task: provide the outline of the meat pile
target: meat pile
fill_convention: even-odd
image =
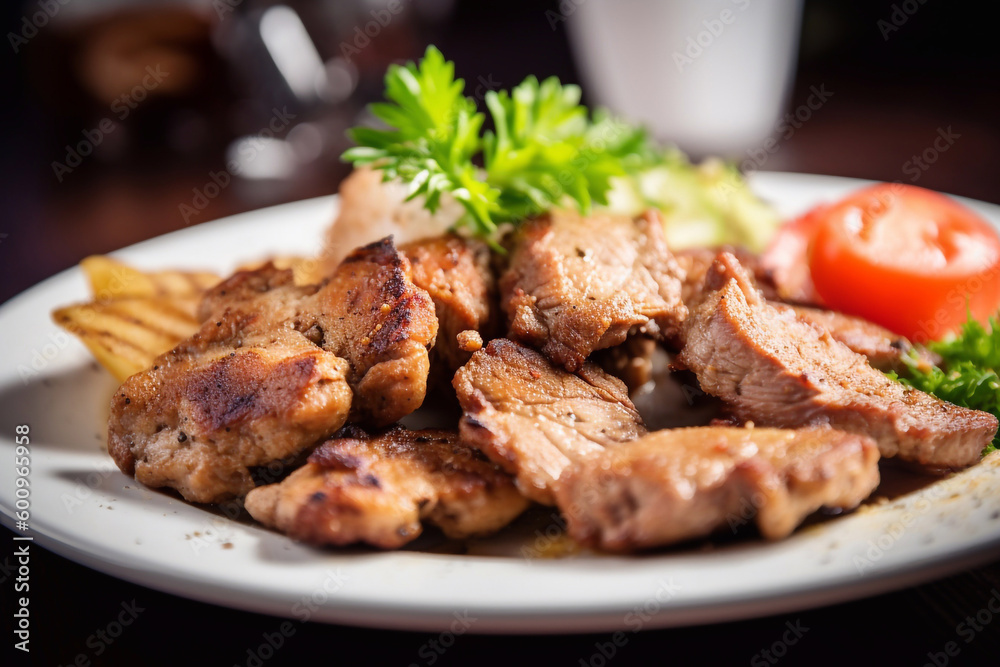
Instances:
[[[310,544],[399,548],[417,537],[428,523],[454,539],[494,533],[516,519],[532,502],[559,508],[573,540],[609,552],[654,548],[709,535],[752,506],[758,532],[767,539],[784,538],[819,508],[853,509],[879,485],[879,458],[895,458],[927,469],[944,470],[973,465],[998,429],[994,416],[954,406],[889,379],[881,370],[901,368],[905,353],[934,364],[934,355],[867,321],[799,304],[784,303],[753,255],[734,247],[671,253],[658,215],[585,217],[562,211],[528,221],[505,239],[506,253],[451,233],[396,246],[391,235],[342,256],[320,285],[302,286],[273,265],[234,275],[206,294],[200,307],[201,330],[122,385],[112,401],[108,447],[119,468],[148,486],[173,488],[191,502],[213,503],[239,497],[259,522]],[[658,346],[672,355],[674,369],[692,372],[700,390],[721,400],[728,418],[705,426],[648,431],[628,392],[649,379],[649,360]],[[410,429],[399,423],[430,397],[458,402],[462,416],[451,430]],[[299,467],[275,485],[255,486],[252,468],[277,463]]]

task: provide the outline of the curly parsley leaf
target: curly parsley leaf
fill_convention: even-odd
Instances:
[[[483,237],[491,237],[500,223],[519,221],[570,202],[586,214],[593,204],[605,205],[614,179],[657,159],[658,150],[651,144],[645,132],[600,112],[592,117],[580,102],[581,92],[578,86],[561,84],[554,76],[541,82],[531,76],[510,91],[489,91],[484,101],[494,129],[482,131],[486,117],[464,93],[464,81],[454,78],[454,65],[431,45],[419,64],[391,65],[385,77],[386,102],[370,105],[370,110],[389,129],[355,128],[349,134],[357,145],[342,156],[357,166],[370,165],[383,171],[386,180],[398,178],[410,184],[410,198],[423,197],[427,208],[434,212],[446,192],[462,204],[467,213],[461,222]]]
[[[953,338],[930,343],[928,347],[939,354],[949,365],[967,361],[981,368],[1000,369],[1000,315],[989,318],[989,329],[969,315],[959,334]]]
[[[956,405],[988,412],[1000,418],[1000,317],[990,318],[988,329],[970,316],[958,335],[950,339],[929,343],[928,347],[939,354],[943,359],[941,367],[919,368],[915,361],[907,361],[909,376],[901,379],[892,373],[890,377]],[[983,455],[1000,448],[1000,435],[984,450]]]

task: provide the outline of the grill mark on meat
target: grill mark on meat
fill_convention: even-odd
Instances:
[[[376,356],[384,355],[396,344],[409,338],[409,327],[413,322],[412,307],[422,305],[423,300],[415,296],[405,296],[401,289],[397,295],[395,288],[391,294],[398,299],[398,306],[391,311],[389,317],[376,326],[376,330],[371,342],[369,354]]]
[[[397,260],[393,265],[394,270],[386,285],[386,290],[389,297],[399,299],[403,297],[406,291],[407,281],[400,267],[402,263]]]
[[[341,262],[341,264],[346,264],[374,259],[374,261],[384,264],[397,262],[399,258],[395,257],[394,246],[391,235],[369,243],[358,248],[346,256]]]
[[[246,419],[259,418],[284,400],[275,394],[283,394],[285,402],[289,402],[301,394],[306,387],[316,379],[316,360],[312,357],[300,357],[281,361],[268,371],[267,365],[258,353],[251,353],[233,357],[225,357],[212,363],[204,371],[190,375],[185,393],[189,396],[193,406],[195,420],[199,428],[206,432],[224,429]]]

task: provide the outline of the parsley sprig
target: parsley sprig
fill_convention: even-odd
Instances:
[[[988,329],[970,315],[958,335],[950,339],[929,343],[928,347],[939,354],[943,361],[941,367],[919,368],[915,361],[907,361],[909,373],[908,377],[896,379],[954,404],[991,413],[1000,419],[1000,317],[990,318]],[[984,450],[983,455],[1000,448],[1000,435]]]
[[[660,153],[641,128],[633,127],[601,111],[592,115],[580,103],[580,87],[562,84],[554,76],[539,82],[533,75],[509,91],[489,91],[484,100],[493,127],[485,130],[486,114],[478,110],[475,101],[464,94],[464,80],[454,78],[454,66],[432,45],[418,64],[391,65],[385,77],[385,102],[370,105],[371,112],[388,127],[384,129],[357,127],[349,133],[357,145],[344,153],[343,158],[357,166],[370,165],[383,171],[386,180],[399,178],[410,185],[409,199],[423,197],[427,209],[436,211],[444,194],[449,194],[466,209],[462,221],[479,237],[492,238],[501,222],[517,222],[551,208],[571,203],[586,214],[593,205],[606,205],[613,178],[626,175],[655,161]]]

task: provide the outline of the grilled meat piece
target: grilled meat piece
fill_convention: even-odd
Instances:
[[[526,224],[516,235],[508,268],[500,280],[501,305],[510,322],[510,338],[541,349],[552,361],[570,371],[578,370],[592,352],[622,343],[630,333],[640,331],[663,340],[676,336],[687,311],[681,299],[681,270],[666,245],[660,216],[652,211],[635,220],[627,217],[599,215],[583,218],[571,212],[557,211]]]
[[[217,502],[245,494],[254,486],[248,468],[294,456],[345,423],[351,404],[347,362],[311,342],[293,325],[301,303],[316,289],[293,286],[290,273],[268,266],[254,273],[238,273],[215,288],[209,298],[216,304],[205,312],[211,316],[197,334],[157,359],[153,367],[127,379],[112,398],[108,450],[120,469],[149,487],[174,487],[189,501]],[[230,307],[221,306],[227,293],[236,297]]]
[[[935,468],[961,467],[973,464],[997,431],[998,419],[986,413],[958,407],[889,379],[829,334],[799,320],[793,311],[771,307],[754,288],[746,273],[732,254],[722,253],[708,273],[706,299],[694,311],[686,324],[686,343],[679,356],[680,362],[695,372],[703,390],[724,400],[739,419],[766,426],[795,427],[813,424],[829,424],[846,431],[870,435],[877,441],[883,457],[894,457]]]
[[[350,365],[348,379],[354,392],[351,420],[379,427],[392,423],[420,407],[426,394],[429,363],[428,350],[434,345],[438,328],[434,305],[429,295],[413,283],[410,263],[395,247],[391,236],[351,252],[306,307],[312,318],[303,320],[304,330],[324,349],[347,360]]]
[[[460,442],[457,433],[437,430],[411,431],[397,425],[383,432],[371,434],[349,426],[314,451],[307,464],[280,483],[254,489],[246,498],[245,506],[254,518],[299,540],[316,545],[346,545],[361,542],[385,549],[399,548],[422,534],[421,521],[439,526],[448,537],[459,538],[492,533],[505,526],[525,510],[529,502],[518,493],[510,477],[475,450]]]
[[[490,250],[485,243],[451,234],[404,245],[400,250],[409,260],[412,267],[413,283],[427,291],[433,300],[439,325],[437,341],[431,352],[431,366],[450,381],[455,371],[469,360],[472,353],[463,348],[459,335],[466,331],[479,332],[481,339],[488,340],[495,336],[497,325],[495,281],[490,266]]]
[[[282,318],[272,317],[274,321],[287,321],[314,343],[349,363],[348,381],[354,392],[351,421],[383,426],[396,421],[419,407],[425,397],[429,364],[428,350],[434,345],[438,328],[433,301],[425,290],[414,284],[411,265],[404,255],[396,250],[391,236],[351,252],[321,287],[291,288],[291,273],[273,270],[241,272],[208,292],[200,308],[201,317],[209,317],[212,311],[227,307],[254,308],[258,295],[279,285],[302,298],[284,300]]]
[[[794,311],[799,319],[829,333],[834,338],[856,352],[865,356],[873,367],[883,370],[905,370],[906,366],[902,358],[915,351],[917,363],[921,365],[933,365],[940,361],[939,357],[922,346],[912,344],[906,338],[861,318],[810,306],[778,304],[782,300],[770,279],[769,273],[762,268],[760,258],[742,248],[722,247],[717,249],[709,248],[695,248],[679,251],[675,256],[685,272],[683,287],[684,302],[692,309],[704,298],[706,276],[716,256],[721,252],[728,252],[734,256],[748,273],[753,284],[774,307],[786,307]]]
[[[811,513],[822,507],[854,508],[872,492],[879,483],[878,448],[870,438],[821,427],[794,430],[708,426],[658,431],[634,441],[610,448],[565,470],[556,487],[557,502],[566,517],[569,535],[579,542],[617,552],[661,546],[709,534],[727,525],[733,529],[753,518],[763,536],[773,540],[787,536]]]
[[[453,383],[464,414],[460,422],[461,439],[476,447],[517,478],[518,489],[529,498],[544,504],[553,504],[552,485],[569,464],[599,452],[606,446],[629,441],[646,433],[640,417],[629,399],[624,385],[592,363],[586,363],[574,374],[562,371],[537,352],[506,339],[496,339],[472,356],[471,360],[456,373]]]
[[[240,270],[206,291],[197,307],[197,317],[203,323],[215,313],[221,313],[227,309],[252,315],[255,310],[267,308],[257,319],[259,328],[285,321],[296,316],[300,309],[301,300],[314,294],[319,287],[313,286],[295,287],[293,272],[276,268],[273,263],[268,262],[253,270]],[[271,292],[268,298],[261,297]]]

